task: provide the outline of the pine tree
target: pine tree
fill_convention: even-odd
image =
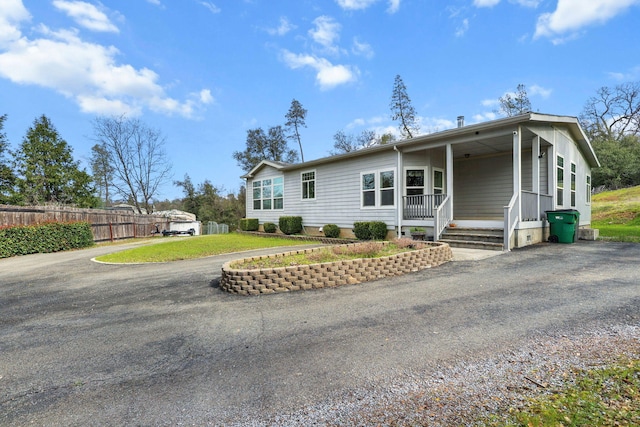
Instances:
[[[406,86],[399,74],[395,78],[393,90],[390,104],[392,120],[399,121],[399,127],[402,138],[407,139],[412,138],[419,133],[419,126],[417,123],[416,112],[407,93]]]

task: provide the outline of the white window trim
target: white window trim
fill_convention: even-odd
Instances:
[[[566,164],[565,157],[557,152],[554,161],[554,171],[555,193],[554,195],[556,207],[565,207],[565,201],[566,175]],[[559,187],[558,182],[558,158],[562,158],[563,162],[562,171],[563,169],[563,182],[562,187]],[[557,195],[560,188],[562,188],[562,203],[559,202]]]
[[[442,173],[442,194],[446,194],[447,191],[446,186],[446,174],[444,169],[435,167],[432,167],[431,180],[431,193],[436,195],[435,190],[435,173],[438,172]]]
[[[251,187],[251,206],[253,211],[283,211],[285,203],[284,190],[284,175],[278,175],[278,176],[259,178],[261,179],[253,179]],[[279,179],[277,178],[282,178],[283,182],[282,181],[283,193],[282,200],[283,208],[275,208],[275,200],[273,186],[274,188],[274,179]],[[263,196],[264,194],[264,186],[262,182],[266,180],[271,180],[271,198],[270,196],[271,204],[271,208],[267,209],[264,209],[263,201],[266,200]],[[255,182],[260,182],[260,189],[261,193],[260,204],[260,208],[256,209],[254,204],[256,200],[253,196],[253,186]]]
[[[570,168],[569,172],[570,172],[569,182],[570,198],[569,203],[570,201],[570,207],[575,208],[577,204],[577,191],[578,187],[577,174],[577,166],[575,162],[570,162]]]
[[[403,188],[404,196],[407,196],[407,190],[411,188],[420,188],[418,187],[407,187],[406,177],[407,171],[412,170],[420,170],[424,172],[423,195],[428,191],[428,182],[429,176],[428,172],[429,168],[427,167],[421,167],[419,166],[415,167],[405,166],[403,169],[403,177],[402,175],[403,183]]]
[[[359,187],[360,197],[360,209],[366,210],[373,209],[395,209],[396,207],[398,181],[397,168],[380,168],[382,169],[364,171],[360,173]],[[381,205],[381,194],[382,188],[380,187],[381,183],[380,174],[384,172],[393,172],[394,176],[394,184],[392,188],[394,192],[393,204],[387,205]],[[375,202],[374,206],[364,206],[364,191],[362,187],[363,176],[369,174],[374,174],[374,186]],[[385,190],[390,190],[390,188],[385,188]]]
[[[592,174],[586,174],[585,181],[586,188],[585,203],[587,205],[591,205],[592,180],[591,175]]]
[[[300,197],[302,202],[314,201],[316,200],[317,190],[317,172],[314,168],[314,170],[308,170],[300,172]],[[303,181],[303,175],[306,173],[313,173],[314,175],[313,181],[314,183],[314,197],[310,198],[304,198],[303,186],[305,182],[311,182],[309,181]]]

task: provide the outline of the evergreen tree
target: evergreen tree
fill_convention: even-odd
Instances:
[[[17,185],[22,202],[28,204],[58,203],[75,205],[81,207],[93,207],[97,205],[91,176],[79,168],[79,162],[74,160],[72,156],[72,148],[61,137],[49,118],[43,115],[34,121],[33,126],[29,128],[22,143],[14,154],[16,169],[18,176]]]
[[[285,127],[288,133],[288,137],[295,140],[299,144],[301,161],[304,162],[304,158],[300,133],[300,128],[306,127],[306,118],[307,110],[303,108],[301,103],[295,99],[293,99],[289,110],[285,117],[287,120]]]
[[[405,139],[412,138],[419,133],[419,126],[417,123],[416,112],[407,93],[406,87],[400,75],[396,75],[394,83],[390,106],[392,114],[391,115],[392,120],[399,121],[399,128],[402,138]]]
[[[90,161],[93,176],[99,197],[103,202],[105,206],[109,205],[111,201],[110,196],[110,186],[113,181],[114,169],[110,162],[108,148],[103,144],[96,144],[91,148],[92,154]]]
[[[0,204],[16,204],[16,198],[15,191],[16,178],[13,169],[10,165],[5,157],[5,153],[8,153],[8,140],[5,133],[2,131],[4,127],[4,123],[7,117],[5,114],[0,117]]]
[[[233,157],[244,171],[248,172],[256,166],[263,160],[268,160],[289,163],[295,163],[298,159],[298,155],[296,151],[289,148],[281,126],[270,127],[267,134],[262,128],[251,129],[247,131],[246,147],[244,151],[234,151]]]
[[[500,113],[508,117],[526,113],[532,111],[531,103],[526,92],[526,88],[524,84],[519,84],[515,93],[513,94],[508,93],[499,98],[500,109]]]

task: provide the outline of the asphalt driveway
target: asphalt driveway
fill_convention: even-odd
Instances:
[[[108,265],[92,262],[90,258],[115,249],[101,248],[56,254],[34,255],[0,260],[0,425],[228,425],[243,421],[256,423],[274,414],[295,411],[309,402],[331,400],[332,396],[389,382],[408,370],[433,370],[447,363],[504,350],[535,334],[571,333],[605,325],[640,325],[640,244],[581,242],[572,245],[542,244],[485,259],[460,261],[405,276],[340,288],[253,297],[226,295],[216,285],[222,264],[235,255],[154,265]]]

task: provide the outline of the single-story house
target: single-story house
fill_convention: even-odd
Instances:
[[[266,160],[260,163],[244,176],[247,190],[246,217],[277,224],[280,216],[301,216],[306,233],[321,235],[322,226],[332,223],[340,227],[344,236],[351,235],[354,221],[382,221],[387,224],[390,236],[410,235],[411,230],[423,230],[429,239],[443,240],[443,234],[462,229],[486,230],[498,235],[500,248],[507,250],[543,241],[549,236],[545,212],[550,210],[573,209],[579,212],[579,228],[589,229],[591,220],[591,169],[600,165],[589,141],[576,117],[531,113],[465,126],[460,119],[456,128],[297,164],[287,164]]]

